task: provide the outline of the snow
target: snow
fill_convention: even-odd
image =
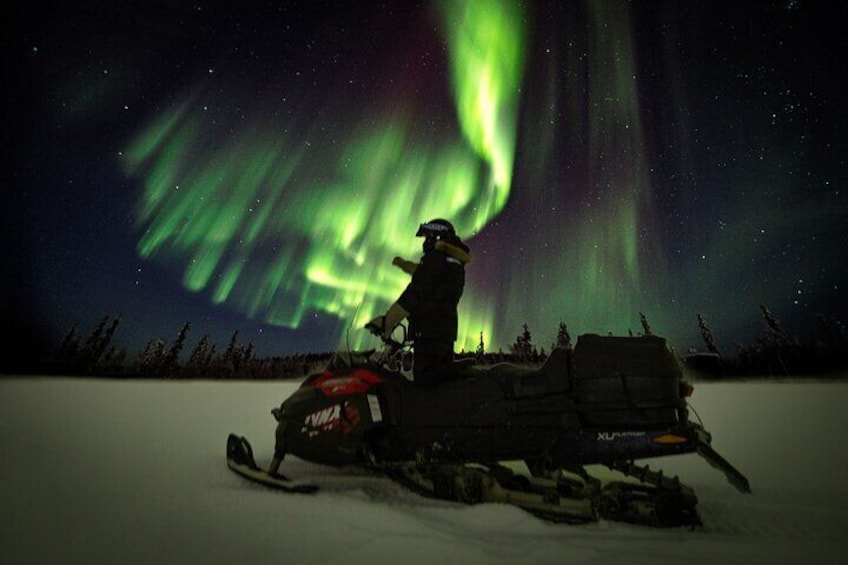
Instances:
[[[294,390],[298,383],[116,381],[44,377],[0,379],[0,554],[5,564],[83,563],[220,563],[363,564],[630,563],[805,563],[848,563],[848,487],[843,479],[848,475],[848,419],[844,408],[848,383],[758,383],[698,384],[691,402],[714,437],[713,446],[750,478],[754,495],[740,495],[706,462],[694,454],[650,463],[680,477],[697,491],[703,526],[693,531],[681,528],[665,530],[608,522],[572,526],[545,522],[511,506],[493,504],[468,506],[422,498],[394,484],[359,471],[331,469],[290,458],[283,469],[294,478],[315,474],[324,490],[312,496],[277,493],[247,482],[226,468],[225,441],[231,430],[250,438],[260,463],[267,463],[273,447],[274,422],[269,411]]]

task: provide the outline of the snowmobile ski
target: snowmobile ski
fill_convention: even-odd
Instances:
[[[307,494],[316,492],[319,488],[315,485],[307,482],[292,480],[280,474],[272,474],[258,466],[254,458],[252,448],[246,438],[230,433],[227,443],[227,464],[230,469],[245,478],[268,487],[286,492]]]
[[[697,447],[698,454],[704,458],[710,465],[725,474],[728,481],[740,492],[746,494],[752,493],[748,479],[734,467],[709,444],[709,434],[700,430],[699,432]]]

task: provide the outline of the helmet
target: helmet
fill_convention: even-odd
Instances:
[[[438,241],[446,239],[455,239],[456,235],[453,225],[445,219],[434,219],[419,226],[416,237],[424,237],[425,239],[422,245],[424,253],[432,251]]]
[[[428,238],[442,239],[448,236],[456,236],[455,230],[452,224],[446,220],[442,219],[434,219],[420,225],[415,237],[424,237]]]

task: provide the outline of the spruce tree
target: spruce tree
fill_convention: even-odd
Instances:
[[[698,313],[697,316],[699,328],[708,351],[715,354],[719,354],[719,351],[715,343],[712,333],[705,320],[702,314]]]
[[[643,328],[644,335],[648,336],[653,334],[646,317],[645,314],[640,312],[639,317],[640,315],[640,321]]]
[[[556,342],[555,347],[567,348],[571,347],[571,337],[568,331],[567,327],[565,323],[561,321],[558,327]]]

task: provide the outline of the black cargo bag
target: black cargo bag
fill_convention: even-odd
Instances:
[[[680,385],[682,374],[679,364],[663,338],[656,336],[624,337],[587,334],[580,336],[574,349],[574,378],[575,396],[584,426],[602,428],[633,428],[658,427],[675,423],[677,419],[677,411],[681,404]]]

